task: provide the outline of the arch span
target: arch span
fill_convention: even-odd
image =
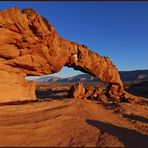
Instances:
[[[109,91],[119,97],[121,96],[124,91],[122,82],[119,75],[118,71],[109,58],[101,56],[98,54],[88,49],[87,46],[66,40],[59,36],[54,27],[45,18],[41,16],[32,9],[28,8],[21,11],[20,9],[16,8],[11,8],[11,9],[0,11],[0,66],[1,64],[0,70],[1,76],[0,81],[0,85],[4,84],[3,89],[0,93],[2,99],[0,101],[8,100],[13,97],[9,97],[14,95],[12,100],[21,99],[28,99],[32,98],[35,99],[35,86],[32,84],[24,80],[24,77],[33,75],[37,76],[59,72],[62,67],[65,66],[72,67],[83,72],[91,74],[97,77],[102,81],[110,84]],[[8,87],[10,91],[6,94],[1,92],[5,91]]]

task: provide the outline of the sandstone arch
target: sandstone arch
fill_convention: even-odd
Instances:
[[[110,84],[109,91],[108,89],[109,95],[112,94],[118,99],[124,92],[123,85],[119,75],[118,71],[109,58],[101,56],[98,54],[89,50],[86,45],[81,45],[77,43],[66,40],[59,36],[54,27],[44,18],[31,9],[30,8],[22,10],[22,11],[17,8],[11,8],[11,9],[0,11],[0,77],[0,102],[15,101],[19,99],[23,100],[30,99],[35,99],[35,87],[33,83],[28,82],[24,80],[24,77],[33,75],[37,76],[54,73],[58,72],[64,66],[72,67],[75,69],[94,75],[104,82]]]

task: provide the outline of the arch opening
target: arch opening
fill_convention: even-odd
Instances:
[[[74,85],[78,83],[83,83],[84,87],[84,88],[88,89],[87,88],[96,90],[100,88],[103,88],[105,91],[107,87],[107,84],[98,79],[97,77],[86,73],[81,72],[80,70],[76,70],[72,67],[67,67],[65,66],[57,73],[52,74],[43,76],[28,76],[27,75],[26,80],[35,82],[36,86],[36,92],[35,90],[36,97],[40,100],[60,99],[69,98],[68,93],[69,89]]]

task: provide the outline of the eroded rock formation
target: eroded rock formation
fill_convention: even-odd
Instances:
[[[94,100],[101,103],[106,104],[118,104],[122,102],[131,103],[141,103],[148,102],[144,100],[146,99],[141,99],[137,96],[135,96],[126,92],[122,93],[122,95],[121,96],[115,93],[116,92],[112,86],[111,89],[103,87],[93,87],[92,85],[84,86],[82,82],[78,82],[80,83],[77,83],[72,86],[71,87],[68,92],[68,95],[70,98],[81,99]],[[114,93],[111,93],[112,92]]]
[[[68,96],[71,98],[84,98],[85,93],[85,89],[83,85],[83,83],[80,83],[73,85],[68,92]]]
[[[25,76],[30,76],[32,75],[37,76],[59,72],[63,66],[73,67],[74,69],[79,70],[83,72],[91,74],[97,77],[104,82],[110,84],[108,94],[114,97],[114,98],[118,98],[122,95],[124,90],[122,82],[118,73],[118,71],[109,58],[101,56],[98,54],[89,50],[86,46],[73,42],[66,40],[59,36],[54,27],[47,20],[31,9],[25,9],[21,11],[17,8],[11,8],[11,9],[0,11],[0,73],[2,73],[3,77],[0,77],[0,88],[3,87],[0,91],[0,95],[1,101],[15,101],[19,99],[26,99],[26,94],[28,99],[35,99],[34,88],[33,84],[29,84],[24,80]],[[10,97],[16,92],[16,96],[13,98]],[[2,91],[7,91],[7,96],[4,92],[2,96]]]

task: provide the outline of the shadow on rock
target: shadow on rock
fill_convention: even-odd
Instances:
[[[148,119],[145,118],[137,115],[132,115],[124,114],[122,115],[125,119],[126,118],[133,120],[142,121],[140,122],[148,123]]]
[[[3,106],[8,105],[6,106],[11,105],[9,106],[16,105],[20,105],[34,103],[39,101],[36,100],[23,100],[21,101],[8,102],[4,102],[0,103],[0,106]]]
[[[126,147],[134,146],[135,147],[147,147],[148,145],[148,136],[144,134],[142,134],[134,130],[129,129],[121,127],[116,126],[108,123],[104,123],[100,121],[87,119],[86,121],[88,124],[93,126],[99,129],[100,130],[102,130],[100,131],[104,133],[106,132],[112,135],[117,137],[125,146]]]

